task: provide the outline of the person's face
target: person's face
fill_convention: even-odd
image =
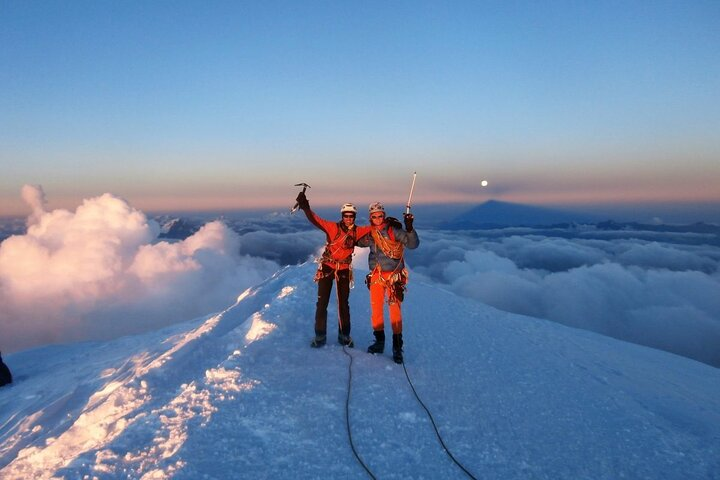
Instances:
[[[381,226],[384,221],[385,215],[381,212],[375,212],[370,215],[371,224],[374,226]]]
[[[345,226],[349,227],[353,225],[355,221],[355,214],[354,214],[350,212],[346,212],[342,213],[342,219]]]

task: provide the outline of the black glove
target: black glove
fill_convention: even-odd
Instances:
[[[405,215],[404,213],[404,219],[405,229],[408,233],[413,231],[413,226],[414,216],[410,213],[406,213]]]
[[[299,208],[303,210],[308,210],[310,207],[309,202],[304,191],[301,191],[298,195],[296,199]]]
[[[391,227],[395,229],[401,229],[402,225],[399,220],[393,217],[386,217],[386,223]]]

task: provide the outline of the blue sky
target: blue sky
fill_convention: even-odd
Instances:
[[[479,202],[492,198],[529,203],[578,205],[615,202],[720,202],[720,2],[689,2],[219,2],[3,1],[0,5],[0,214],[27,211],[18,194],[23,183],[42,184],[52,205],[72,207],[88,196],[111,192],[146,210],[274,207],[292,203],[298,181],[312,184],[310,199],[319,204],[405,201],[412,172],[418,170],[417,202]]]

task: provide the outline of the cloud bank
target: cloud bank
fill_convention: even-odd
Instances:
[[[657,242],[630,238],[613,240],[555,238],[533,235],[492,238],[478,237],[478,233],[425,232],[422,248],[409,253],[408,259],[416,278],[440,283],[460,295],[476,299],[506,311],[547,319],[690,357],[720,367],[720,260],[717,247],[699,245],[661,244]]]
[[[13,236],[0,243],[0,349],[12,351],[50,342],[104,338],[151,329],[222,309],[233,302],[238,293],[268,277],[283,265],[300,263],[318,255],[325,237],[303,218],[285,213],[242,219],[228,219],[232,228],[219,221],[198,220],[193,234],[182,241],[159,241],[159,225],[120,199],[108,194],[85,201],[74,213],[62,210],[47,211],[42,188],[26,186],[21,194],[32,209],[26,234]],[[455,232],[421,229],[422,247],[406,253],[415,281],[427,281],[506,311],[538,317],[682,355],[720,367],[720,243],[716,234],[592,229],[562,230],[523,228]],[[355,268],[366,269],[365,249],[357,250]],[[413,301],[411,281],[407,301]]]
[[[32,209],[26,234],[11,236],[0,244],[0,303],[3,307],[0,317],[0,349],[14,351],[47,343],[106,338],[148,330],[216,311],[230,305],[241,291],[263,280],[281,267],[273,260],[240,254],[240,236],[220,221],[209,222],[193,235],[180,242],[158,242],[159,225],[121,199],[109,194],[85,200],[75,211],[45,209],[45,195],[39,186],[24,186],[21,195]]]

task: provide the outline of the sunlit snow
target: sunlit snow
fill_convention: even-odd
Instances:
[[[349,357],[332,341],[323,349],[311,349],[315,300],[314,263],[282,269],[266,281],[248,290],[227,310],[150,333],[101,342],[49,346],[5,356],[17,381],[0,389],[0,479],[50,478],[87,479],[368,478],[351,452],[345,420]],[[411,283],[404,306],[406,367],[419,394],[430,409],[449,449],[477,478],[604,479],[630,478],[711,479],[720,471],[720,372],[716,368],[682,357],[545,321],[502,312],[417,280]],[[445,454],[426,414],[413,395],[402,368],[393,363],[388,353],[374,357],[363,352],[371,340],[367,289],[360,284],[350,294],[354,340],[350,421],[356,449],[378,479],[457,479],[467,477]],[[331,301],[330,319],[337,311]]]

